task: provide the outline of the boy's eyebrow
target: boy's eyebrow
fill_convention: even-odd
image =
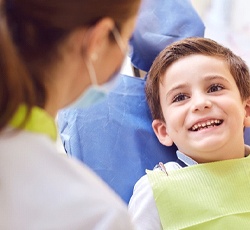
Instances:
[[[171,94],[173,91],[182,89],[187,87],[188,85],[188,83],[182,83],[184,84],[179,84],[175,86],[168,91],[166,95],[166,98],[168,98]]]
[[[210,80],[219,79],[224,81],[229,82],[228,79],[222,76],[218,75],[213,75],[209,76],[205,76],[205,80]]]
[[[173,91],[183,89],[189,85],[188,83],[185,83],[177,85],[172,88],[167,92],[166,97],[167,98],[170,96]],[[206,76],[203,78],[207,81],[215,80],[218,79],[229,83],[228,79],[219,75],[208,75],[210,76]]]

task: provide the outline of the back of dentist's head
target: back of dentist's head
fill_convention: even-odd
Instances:
[[[94,25],[101,19],[107,17],[113,20],[118,31],[122,29],[124,24],[133,16],[136,14],[141,0],[103,0],[102,2],[95,0],[73,0],[69,1],[55,0],[46,0],[42,1],[38,0],[2,0],[0,14],[0,77],[0,111],[1,115],[0,122],[0,130],[6,126],[20,104],[25,104],[29,111],[32,106],[38,106],[44,108],[48,95],[45,85],[48,80],[46,76],[48,68],[56,64],[62,57],[60,50],[65,41],[74,30],[81,28],[89,28]],[[110,40],[115,40],[111,32],[110,34]]]

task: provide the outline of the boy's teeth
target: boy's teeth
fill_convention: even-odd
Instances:
[[[217,119],[213,120],[208,120],[208,121],[196,124],[192,127],[192,131],[196,131],[199,130],[203,128],[208,128],[210,126],[214,126],[218,124],[220,124],[223,122],[220,120]]]

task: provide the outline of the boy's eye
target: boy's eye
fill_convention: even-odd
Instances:
[[[188,99],[188,98],[185,94],[181,93],[177,95],[173,98],[173,102],[177,102],[182,101],[186,99]]]
[[[208,91],[208,93],[219,91],[225,88],[221,85],[219,84],[214,84],[212,85],[211,85]]]

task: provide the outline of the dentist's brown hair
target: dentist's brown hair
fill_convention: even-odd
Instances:
[[[6,126],[20,105],[25,104],[29,112],[32,106],[37,106],[44,108],[47,98],[45,83],[49,79],[45,77],[48,67],[55,64],[60,58],[59,48],[72,32],[80,28],[89,28],[93,26],[102,19],[107,17],[113,20],[118,30],[122,30],[124,24],[132,17],[136,15],[140,4],[140,0],[37,0],[2,0],[0,8],[0,131]],[[113,42],[112,33],[110,33],[111,42]]]

